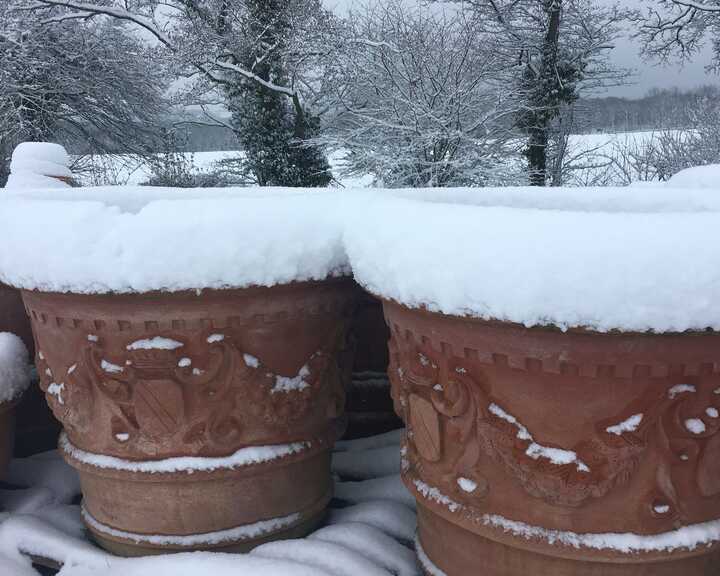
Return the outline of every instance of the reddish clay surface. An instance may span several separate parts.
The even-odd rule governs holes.
[[[537,328],[445,316],[385,302],[385,314],[392,331],[390,369],[396,409],[406,422],[409,431],[404,479],[420,504],[419,538],[430,559],[449,576],[480,573],[489,576],[671,575],[696,576],[720,573],[720,552],[717,546],[686,551],[632,554],[565,547],[537,538],[524,539],[482,522],[486,513],[545,529],[579,533],[629,533],[653,535],[720,518],[720,418],[715,417],[720,406],[720,334],[610,334]],[[575,454],[575,460],[557,464],[533,451],[533,444]],[[641,413],[643,418],[630,431],[612,432]],[[435,488],[451,502],[427,496],[427,487]]]
[[[104,470],[67,459],[80,470],[87,510],[99,521],[115,529],[138,534],[189,535],[223,530],[300,512],[299,524],[322,510],[331,493],[328,453],[343,423],[344,385],[340,361],[343,356],[354,293],[350,281],[335,280],[273,287],[193,293],[126,295],[82,295],[23,292],[24,301],[31,314],[38,348],[37,363],[48,402],[64,426],[71,443],[84,451],[136,461],[185,456],[226,457],[245,447],[310,442],[311,448],[295,455],[260,464],[202,473],[146,474]]]

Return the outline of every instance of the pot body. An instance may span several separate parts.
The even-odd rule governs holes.
[[[530,329],[517,325],[446,316],[384,302],[391,333],[389,372],[397,411],[404,417],[408,431],[402,476],[419,503],[418,541],[428,572],[438,569],[451,576],[480,573],[490,576],[669,575],[702,576],[720,573],[720,434],[720,333],[652,335]]]
[[[191,293],[126,295],[82,295],[27,292],[22,293],[33,323],[41,385],[57,418],[63,423],[66,436],[61,444],[68,461],[79,470],[83,487],[85,522],[101,544],[121,554],[144,554],[163,550],[246,549],[260,542],[310,529],[331,497],[329,452],[343,424],[344,388],[339,360],[344,352],[353,299],[352,284],[344,279],[273,287]]]

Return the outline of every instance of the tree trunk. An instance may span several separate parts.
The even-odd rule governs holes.
[[[529,181],[531,186],[545,186],[547,177],[547,157],[548,135],[548,125],[531,128],[529,132],[528,147],[526,155],[529,163]]]
[[[551,124],[556,115],[561,103],[558,98],[553,98],[553,93],[548,94],[548,90],[552,90],[558,80],[557,68],[559,47],[562,0],[545,0],[546,8],[548,15],[548,24],[542,48],[542,59],[539,76],[536,85],[536,102],[541,103],[541,108],[536,115],[536,120],[529,129],[529,136],[528,147],[526,155],[529,163],[529,178],[531,186],[545,186],[547,181],[547,150]],[[557,89],[554,94],[559,94]]]

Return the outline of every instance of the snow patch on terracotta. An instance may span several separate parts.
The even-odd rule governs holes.
[[[112,374],[116,374],[124,372],[124,368],[118,365],[112,363],[104,359],[101,362],[101,368],[107,373]]]
[[[590,471],[589,467],[579,458],[576,452],[557,448],[547,447],[537,443],[526,427],[519,422],[515,417],[508,413],[499,406],[493,403],[489,407],[489,411],[496,416],[512,424],[518,429],[517,438],[526,441],[530,443],[526,451],[526,455],[535,460],[545,459],[558,466],[575,464],[578,471],[586,473]]]
[[[632,416],[626,420],[616,425],[606,428],[606,431],[611,434],[614,434],[620,436],[626,432],[636,432],[642,422],[644,415],[641,413]]]
[[[686,419],[684,423],[687,430],[694,434],[699,435],[705,433],[706,429],[706,425],[701,419],[697,418],[689,418],[691,419]]]
[[[189,358],[185,357],[181,359],[180,359],[178,363],[178,366],[182,368],[191,366],[193,361]]]
[[[259,359],[249,354],[243,354],[243,358],[245,363],[248,367],[257,368],[259,367],[260,363]]]
[[[206,472],[221,469],[233,469],[239,467],[268,462],[299,453],[312,447],[310,442],[300,442],[282,445],[259,446],[242,448],[230,456],[222,458],[214,457],[177,457],[160,460],[136,461],[125,460],[120,458],[87,452],[73,445],[64,433],[60,436],[59,447],[77,461],[99,468],[154,474],[181,472]]]
[[[541,540],[553,545],[562,545],[578,549],[586,548],[598,550],[611,550],[623,553],[652,552],[668,552],[681,549],[693,550],[700,546],[707,545],[720,541],[720,520],[683,527],[674,531],[655,535],[641,535],[630,533],[593,533],[579,534],[571,532],[546,529],[507,519],[497,515],[483,515],[481,519],[482,523],[502,530],[515,536],[530,540]]]
[[[300,370],[296,376],[292,377],[284,377],[279,375],[275,375],[275,384],[271,390],[271,393],[298,391],[308,388],[310,385],[305,380],[306,377],[310,376],[310,368],[305,364]]]
[[[696,393],[696,387],[692,385],[684,384],[679,384],[672,387],[668,390],[668,395],[670,399],[675,399],[679,394],[686,393]]]
[[[415,479],[413,482],[419,493],[425,498],[436,502],[447,507],[452,512],[454,512],[461,508],[461,505],[442,493],[438,488],[429,485],[419,479]]]
[[[708,417],[715,419],[719,417],[720,417],[720,413],[717,408],[713,407],[708,407],[705,412]]]
[[[258,538],[266,534],[273,533],[289,527],[298,522],[301,518],[299,512],[288,516],[266,520],[226,530],[202,534],[181,536],[136,534],[115,529],[99,522],[83,507],[82,514],[85,521],[94,529],[103,534],[114,537],[132,541],[138,544],[144,543],[159,546],[173,546],[190,547],[208,545],[215,545],[233,541]]]
[[[143,350],[174,350],[183,347],[183,343],[177,341],[169,338],[161,337],[155,337],[148,339],[143,339],[134,341],[125,348],[130,351]]]
[[[48,386],[47,393],[50,395],[56,397],[59,404],[64,406],[64,400],[62,395],[65,390],[65,383],[56,384],[58,383],[52,383]]]
[[[225,338],[224,334],[213,334],[209,336],[208,335],[207,342],[210,343],[210,344],[220,342],[224,340]]]
[[[462,477],[458,477],[457,482],[458,486],[464,491],[468,493],[474,493],[478,486],[476,482],[470,479]]]

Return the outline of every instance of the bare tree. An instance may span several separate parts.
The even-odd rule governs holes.
[[[526,135],[527,141],[524,153],[528,163],[529,179],[532,185],[544,186],[552,177],[554,160],[548,158],[554,126],[564,110],[573,105],[583,91],[622,82],[627,72],[614,69],[609,63],[608,57],[624,14],[616,7],[601,7],[593,0],[466,0],[462,4],[471,7],[481,25],[478,42],[486,42],[487,32],[498,39],[498,54],[505,59],[508,82],[519,96],[516,126]]]
[[[220,91],[233,114],[232,127],[246,152],[246,162],[260,184],[293,185],[321,185],[329,179],[327,162],[322,152],[303,143],[316,134],[318,122],[315,110],[324,80],[321,63],[328,51],[334,19],[318,0],[38,0],[33,4],[51,20],[87,20],[96,17],[107,17],[131,23],[152,36],[165,57],[173,63],[177,74],[186,78],[185,93],[195,98],[210,94],[215,98]]]
[[[118,21],[93,21],[81,29],[67,21],[49,24],[42,16],[26,10],[27,2],[23,0],[11,0],[0,7],[0,58],[3,63],[0,74],[0,183],[5,181],[9,156],[16,143],[25,140],[59,140],[73,148],[86,151],[145,152],[156,134],[163,105],[164,78],[151,53]]]
[[[720,65],[720,0],[643,0],[644,8],[634,12],[633,19],[638,27],[637,37],[642,40],[646,55],[664,60],[677,56],[683,59],[691,59],[702,47],[707,39],[712,43],[714,54],[713,68],[717,70]]]
[[[390,1],[350,13],[342,47],[332,71],[336,107],[325,137],[333,146],[346,150],[345,171],[350,175],[372,174],[385,186],[440,186],[489,183],[511,135],[502,119],[510,113],[502,107],[508,100],[499,81],[500,61],[496,58],[491,37],[485,43],[477,42],[478,26],[471,14],[465,12],[449,13],[409,6],[400,0]]]

